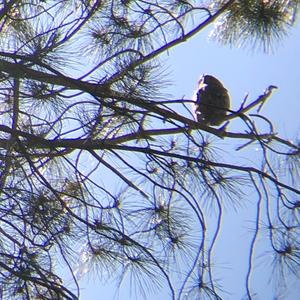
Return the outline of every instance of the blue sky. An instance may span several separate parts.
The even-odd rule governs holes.
[[[183,95],[189,97],[196,86],[198,78],[204,73],[212,74],[219,78],[230,92],[232,100],[232,108],[238,108],[245,94],[249,92],[249,99],[254,99],[263,92],[263,90],[271,84],[279,87],[274,93],[268,104],[264,106],[264,112],[273,117],[276,122],[277,127],[289,133],[297,125],[299,130],[298,113],[300,106],[300,91],[299,87],[300,81],[300,73],[298,56],[300,47],[300,35],[299,26],[290,30],[290,34],[280,43],[274,46],[274,53],[268,54],[256,51],[252,53],[250,49],[240,49],[221,46],[215,42],[211,41],[207,38],[210,28],[201,33],[193,39],[186,43],[179,46],[171,51],[168,63],[172,72],[170,77],[174,82],[173,90],[176,97]],[[290,105],[294,105],[294,109],[287,111]]]
[[[224,84],[230,93],[232,100],[232,109],[237,109],[241,103],[246,93],[249,93],[249,100],[254,100],[270,85],[276,85],[278,88],[263,108],[263,114],[273,120],[277,132],[283,137],[292,139],[299,136],[300,122],[299,123],[300,101],[300,63],[298,57],[300,46],[300,33],[299,26],[290,31],[288,36],[280,43],[274,46],[274,51],[270,55],[258,51],[252,52],[248,49],[240,49],[225,47],[207,39],[210,27],[191,40],[171,50],[165,61],[168,72],[168,80],[172,81],[167,90],[175,99],[183,97],[190,98],[195,90],[198,78],[204,73],[211,74],[219,78]],[[223,250],[223,254],[217,257],[220,263],[219,275],[226,274],[223,283],[224,289],[232,291],[232,295],[225,296],[223,300],[236,299],[241,299],[244,293],[242,284],[244,279],[237,272],[243,267],[242,262],[245,258],[243,251],[248,243],[251,212],[245,206],[239,213],[230,212],[229,218],[225,219],[224,223],[225,238],[220,240],[220,246]],[[103,288],[103,283],[92,276],[88,281],[84,279],[81,300],[98,299],[113,299],[114,295],[118,299],[125,300],[130,299],[128,290],[117,292],[110,284],[107,288]],[[297,300],[297,293],[300,293],[298,288],[284,299]],[[269,292],[274,288],[271,284],[268,290],[262,291],[263,298],[256,299],[268,299]],[[267,280],[263,272],[258,278],[257,285]],[[233,124],[230,129],[238,131],[238,127]],[[150,300],[164,298],[151,296]],[[228,233],[240,226],[232,235]],[[227,261],[231,258],[236,257],[234,261]]]

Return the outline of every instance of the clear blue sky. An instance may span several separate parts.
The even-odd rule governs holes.
[[[291,138],[299,137],[300,124],[299,120],[300,104],[300,63],[298,57],[300,46],[300,33],[299,26],[290,31],[289,35],[279,44],[274,46],[274,54],[266,54],[257,51],[253,53],[248,49],[239,49],[224,47],[214,42],[208,42],[208,29],[202,32],[191,40],[173,49],[166,60],[169,75],[167,79],[173,82],[167,90],[176,99],[181,97],[190,98],[196,86],[198,78],[204,73],[212,74],[219,78],[230,92],[232,99],[232,109],[237,109],[248,91],[250,100],[254,100],[270,85],[275,85],[279,88],[268,101],[263,108],[263,114],[273,120],[277,131],[281,136]],[[243,258],[244,248],[247,244],[251,215],[244,207],[239,213],[231,212],[229,218],[225,219],[224,230],[228,232],[224,239],[219,240],[222,248],[222,255],[217,257],[220,263],[220,275],[225,275],[222,282],[224,290],[230,290],[233,294],[224,296],[224,300],[240,300],[244,294],[243,287],[244,278],[237,271],[244,266],[240,264]],[[81,300],[111,299],[119,295],[116,299],[129,300],[128,291],[116,293],[115,289],[111,286],[104,288],[101,282],[92,275],[88,281],[83,281]],[[296,289],[284,299],[297,300],[300,289]],[[259,297],[256,299],[268,299],[268,289],[261,294],[264,298]],[[262,282],[267,281],[263,273],[257,278]],[[160,296],[156,297],[150,295],[149,300],[164,299]],[[275,288],[270,284],[269,289]]]

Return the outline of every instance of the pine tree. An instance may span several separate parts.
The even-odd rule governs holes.
[[[0,3],[0,101],[1,105],[0,146],[0,299],[79,299],[81,278],[99,273],[104,282],[118,278],[119,285],[129,277],[144,299],[152,299],[147,292],[167,289],[171,299],[222,299],[223,293],[214,275],[214,247],[222,231],[222,216],[226,207],[235,206],[236,200],[245,197],[243,190],[245,186],[258,198],[254,232],[249,243],[248,270],[245,275],[245,296],[251,300],[256,290],[252,285],[257,255],[256,243],[260,234],[264,237],[274,258],[274,269],[280,282],[290,276],[299,277],[300,254],[299,235],[299,144],[283,138],[273,130],[272,122],[266,118],[260,108],[272,94],[273,85],[249,104],[245,100],[238,111],[229,110],[223,128],[212,127],[194,120],[190,107],[194,99],[182,99],[177,95],[167,98],[161,91],[168,77],[161,58],[171,49],[193,37],[210,24],[216,24],[212,37],[224,44],[249,46],[269,51],[277,40],[282,40],[296,19],[299,1],[243,1],[208,1],[172,0],[168,1],[112,0],[22,1],[11,0]],[[259,146],[261,166],[240,164],[234,160],[235,152],[253,145]],[[222,141],[238,141],[243,145],[229,153],[228,161],[220,162],[217,145]],[[232,133],[226,126],[232,122],[241,122],[244,130]],[[263,119],[270,128],[268,132],[256,125],[255,118]],[[284,174],[276,167],[283,162],[289,170]],[[215,211],[214,221],[207,211]],[[268,218],[260,212],[265,206]],[[268,158],[274,153],[278,160]],[[252,115],[253,109],[258,109],[258,114]]]

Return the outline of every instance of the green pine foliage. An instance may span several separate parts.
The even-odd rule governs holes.
[[[271,86],[254,101],[246,105],[246,99],[238,111],[228,110],[225,122],[218,128],[197,122],[191,110],[193,99],[182,99],[180,95],[167,95],[162,92],[168,82],[168,71],[163,61],[170,50],[190,39],[210,25],[216,25],[212,37],[227,45],[261,47],[267,51],[278,41],[282,41],[291,26],[295,25],[298,11],[298,1],[207,1],[177,0],[159,1],[137,0],[33,0],[10,0],[0,2],[0,299],[80,299],[81,280],[89,275],[104,283],[114,281],[121,292],[126,287],[139,298],[150,299],[155,294],[167,293],[170,299],[221,299],[229,292],[215,273],[214,257],[219,239],[227,233],[222,231],[223,216],[232,210],[239,212],[250,193],[256,200],[254,218],[244,274],[244,289],[247,299],[255,298],[256,288],[252,284],[257,256],[271,258],[271,278],[285,291],[284,281],[292,276],[299,278],[299,227],[299,145],[281,137],[274,129],[272,122],[259,111],[276,87]],[[258,148],[257,164],[241,163],[236,156],[253,145]],[[228,122],[240,122],[241,132],[231,132],[228,128]],[[266,243],[259,248],[260,234]],[[239,148],[231,147],[233,141],[238,141]],[[257,119],[268,126],[257,126]],[[258,108],[257,114],[251,114],[254,108]]]

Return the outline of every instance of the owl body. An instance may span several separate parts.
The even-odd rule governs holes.
[[[208,125],[216,126],[221,124],[226,120],[227,111],[230,107],[230,98],[227,90],[218,79],[210,75],[204,75],[200,80],[198,85],[198,89],[195,106],[195,111],[197,118],[198,122]]]

